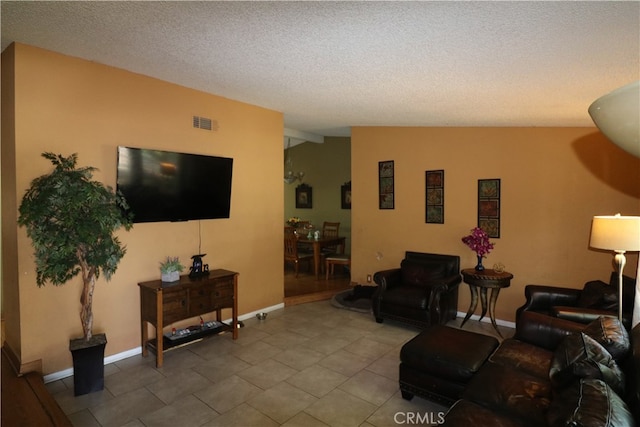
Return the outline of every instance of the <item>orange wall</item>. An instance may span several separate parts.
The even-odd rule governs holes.
[[[591,217],[595,215],[609,214],[640,215],[640,160],[617,148],[594,128],[433,128],[357,127],[352,129],[352,280],[364,284],[367,275],[382,269],[398,266],[406,250],[460,255],[462,269],[476,265],[475,254],[459,240],[476,224],[478,179],[501,178],[501,235],[485,262],[490,267],[501,261],[514,276],[511,287],[502,291],[496,309],[497,318],[514,321],[514,310],[524,302],[523,287],[530,283],[561,285],[581,288],[585,281],[593,279],[608,280],[612,267],[612,254],[588,250]],[[425,224],[425,170],[445,169],[445,224]],[[395,160],[395,210],[378,210],[378,161]],[[635,277],[638,253],[627,255],[626,275]],[[470,300],[467,286],[462,284],[458,310],[466,312]]]
[[[282,153],[283,117],[281,113],[222,98],[126,71],[20,44],[15,47],[15,188],[10,190],[18,205],[31,180],[51,170],[51,164],[39,155],[46,150],[64,154],[79,153],[79,166],[92,165],[100,170],[93,177],[115,187],[116,175],[116,146],[121,145],[234,157],[231,219],[162,223],[136,224],[130,232],[120,231],[119,236],[127,248],[127,253],[111,281],[98,280],[94,302],[94,333],[107,332],[107,356],[140,346],[138,282],[160,277],[158,264],[166,255],[177,256],[188,266],[192,254],[206,253],[204,260],[212,268],[225,268],[239,272],[239,310],[241,314],[283,303],[282,228],[272,226],[283,222]],[[23,363],[43,358],[44,374],[71,367],[68,339],[80,336],[82,331],[79,318],[81,277],[59,288],[48,285],[41,289],[36,286],[31,244],[23,227],[17,230],[17,244],[8,249],[17,255],[16,275],[2,287],[19,290],[20,342],[8,342],[13,349],[18,349]],[[211,132],[191,128],[192,115],[210,117],[218,122],[218,130]]]

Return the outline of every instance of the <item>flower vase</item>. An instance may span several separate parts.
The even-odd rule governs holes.
[[[482,256],[477,256],[477,260],[478,260],[476,267],[475,265],[475,270],[478,271],[483,271],[485,268],[482,263]]]

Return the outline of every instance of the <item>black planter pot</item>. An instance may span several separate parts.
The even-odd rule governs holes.
[[[104,389],[104,353],[107,342],[106,334],[97,334],[92,336],[91,340],[87,342],[82,338],[70,340],[69,348],[72,354],[73,359],[74,379],[74,395],[78,396],[102,390]]]

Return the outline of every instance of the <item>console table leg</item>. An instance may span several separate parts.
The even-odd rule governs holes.
[[[464,326],[464,325],[471,316],[474,313],[477,306],[478,298],[478,290],[476,286],[470,285],[471,299],[470,306],[466,315],[462,323],[461,322],[461,327]]]
[[[482,309],[481,315],[479,319],[479,321],[483,319],[487,312],[487,289],[485,288],[481,288],[480,293]]]
[[[491,322],[494,328],[499,335],[501,338],[502,336],[498,329],[495,318],[495,309],[496,301],[497,301],[500,290],[500,288],[493,288],[491,293],[489,309],[490,316]]]

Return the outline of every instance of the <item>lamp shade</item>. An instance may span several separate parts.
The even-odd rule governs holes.
[[[640,251],[640,217],[636,216],[620,216],[619,214],[614,216],[594,216],[592,222],[590,244],[591,248],[617,251]]]
[[[591,104],[588,110],[594,122],[603,134],[622,149],[640,158],[640,81],[636,81],[615,90],[599,98]]]

